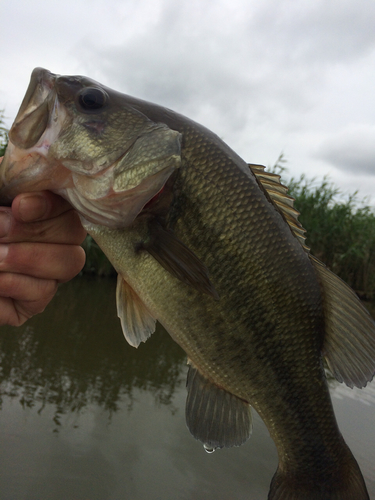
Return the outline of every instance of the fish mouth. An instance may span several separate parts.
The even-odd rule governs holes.
[[[30,83],[15,120],[9,133],[9,140],[17,147],[23,149],[29,149],[37,143],[47,128],[49,119],[51,103],[51,96],[56,80],[57,76],[45,69],[41,68],[36,68],[32,73]]]
[[[61,131],[66,115],[64,107],[59,101],[55,86],[58,76],[43,68],[37,68],[32,72],[30,83],[9,134],[9,141],[4,158],[0,166],[0,203],[8,205],[18,193],[50,188],[48,177],[41,183],[41,171],[47,170],[47,157],[49,148]]]

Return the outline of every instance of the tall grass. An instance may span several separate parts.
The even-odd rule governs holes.
[[[290,182],[290,194],[296,199],[295,206],[301,214],[299,220],[307,231],[307,243],[310,247],[313,254],[321,260],[334,272],[350,285],[361,296],[371,298],[375,297],[375,217],[373,209],[364,202],[359,200],[356,193],[348,196],[346,200],[338,200],[339,190],[325,179],[318,184],[311,180],[307,180],[303,176],[297,181]]]
[[[4,155],[8,140],[8,133],[7,129],[3,126],[4,124],[4,115],[3,111],[0,111],[0,158]]]

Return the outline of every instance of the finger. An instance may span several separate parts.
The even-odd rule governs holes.
[[[68,281],[78,274],[82,268],[85,262],[85,251],[78,245],[64,245],[45,243],[25,243],[0,244],[0,272],[9,272],[28,275],[36,278],[57,280],[60,282]]]
[[[14,218],[12,212],[8,209],[4,207],[0,207],[0,243],[13,242],[39,242],[71,244],[78,245],[82,243],[86,236],[86,232],[82,226],[78,214],[73,210],[67,211],[52,219],[43,220],[34,222],[24,223],[20,222]]]
[[[12,211],[15,218],[21,222],[28,222],[52,219],[72,209],[71,205],[61,197],[49,191],[39,191],[41,192],[27,193],[23,193],[16,196],[12,203]]]
[[[0,306],[1,310],[0,325],[8,324],[12,326],[19,326],[32,316],[42,312],[53,297],[57,289],[57,284],[56,280],[46,280],[34,278],[25,275],[9,273],[0,273]]]

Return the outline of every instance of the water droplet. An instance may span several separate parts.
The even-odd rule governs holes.
[[[206,450],[206,452],[211,454],[212,453],[216,450],[216,448],[206,444],[203,445],[205,452]]]

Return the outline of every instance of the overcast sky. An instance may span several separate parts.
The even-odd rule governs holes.
[[[122,92],[167,106],[203,124],[215,132],[248,162],[273,165],[281,152],[285,155],[290,176],[299,177],[303,171],[309,178],[327,176],[346,193],[359,190],[361,196],[370,195],[375,204],[375,0],[65,0],[61,2],[50,0],[0,0],[1,75],[0,80],[0,108],[5,110],[7,127],[11,125],[27,87],[32,69],[39,65],[59,74],[83,74]]]

